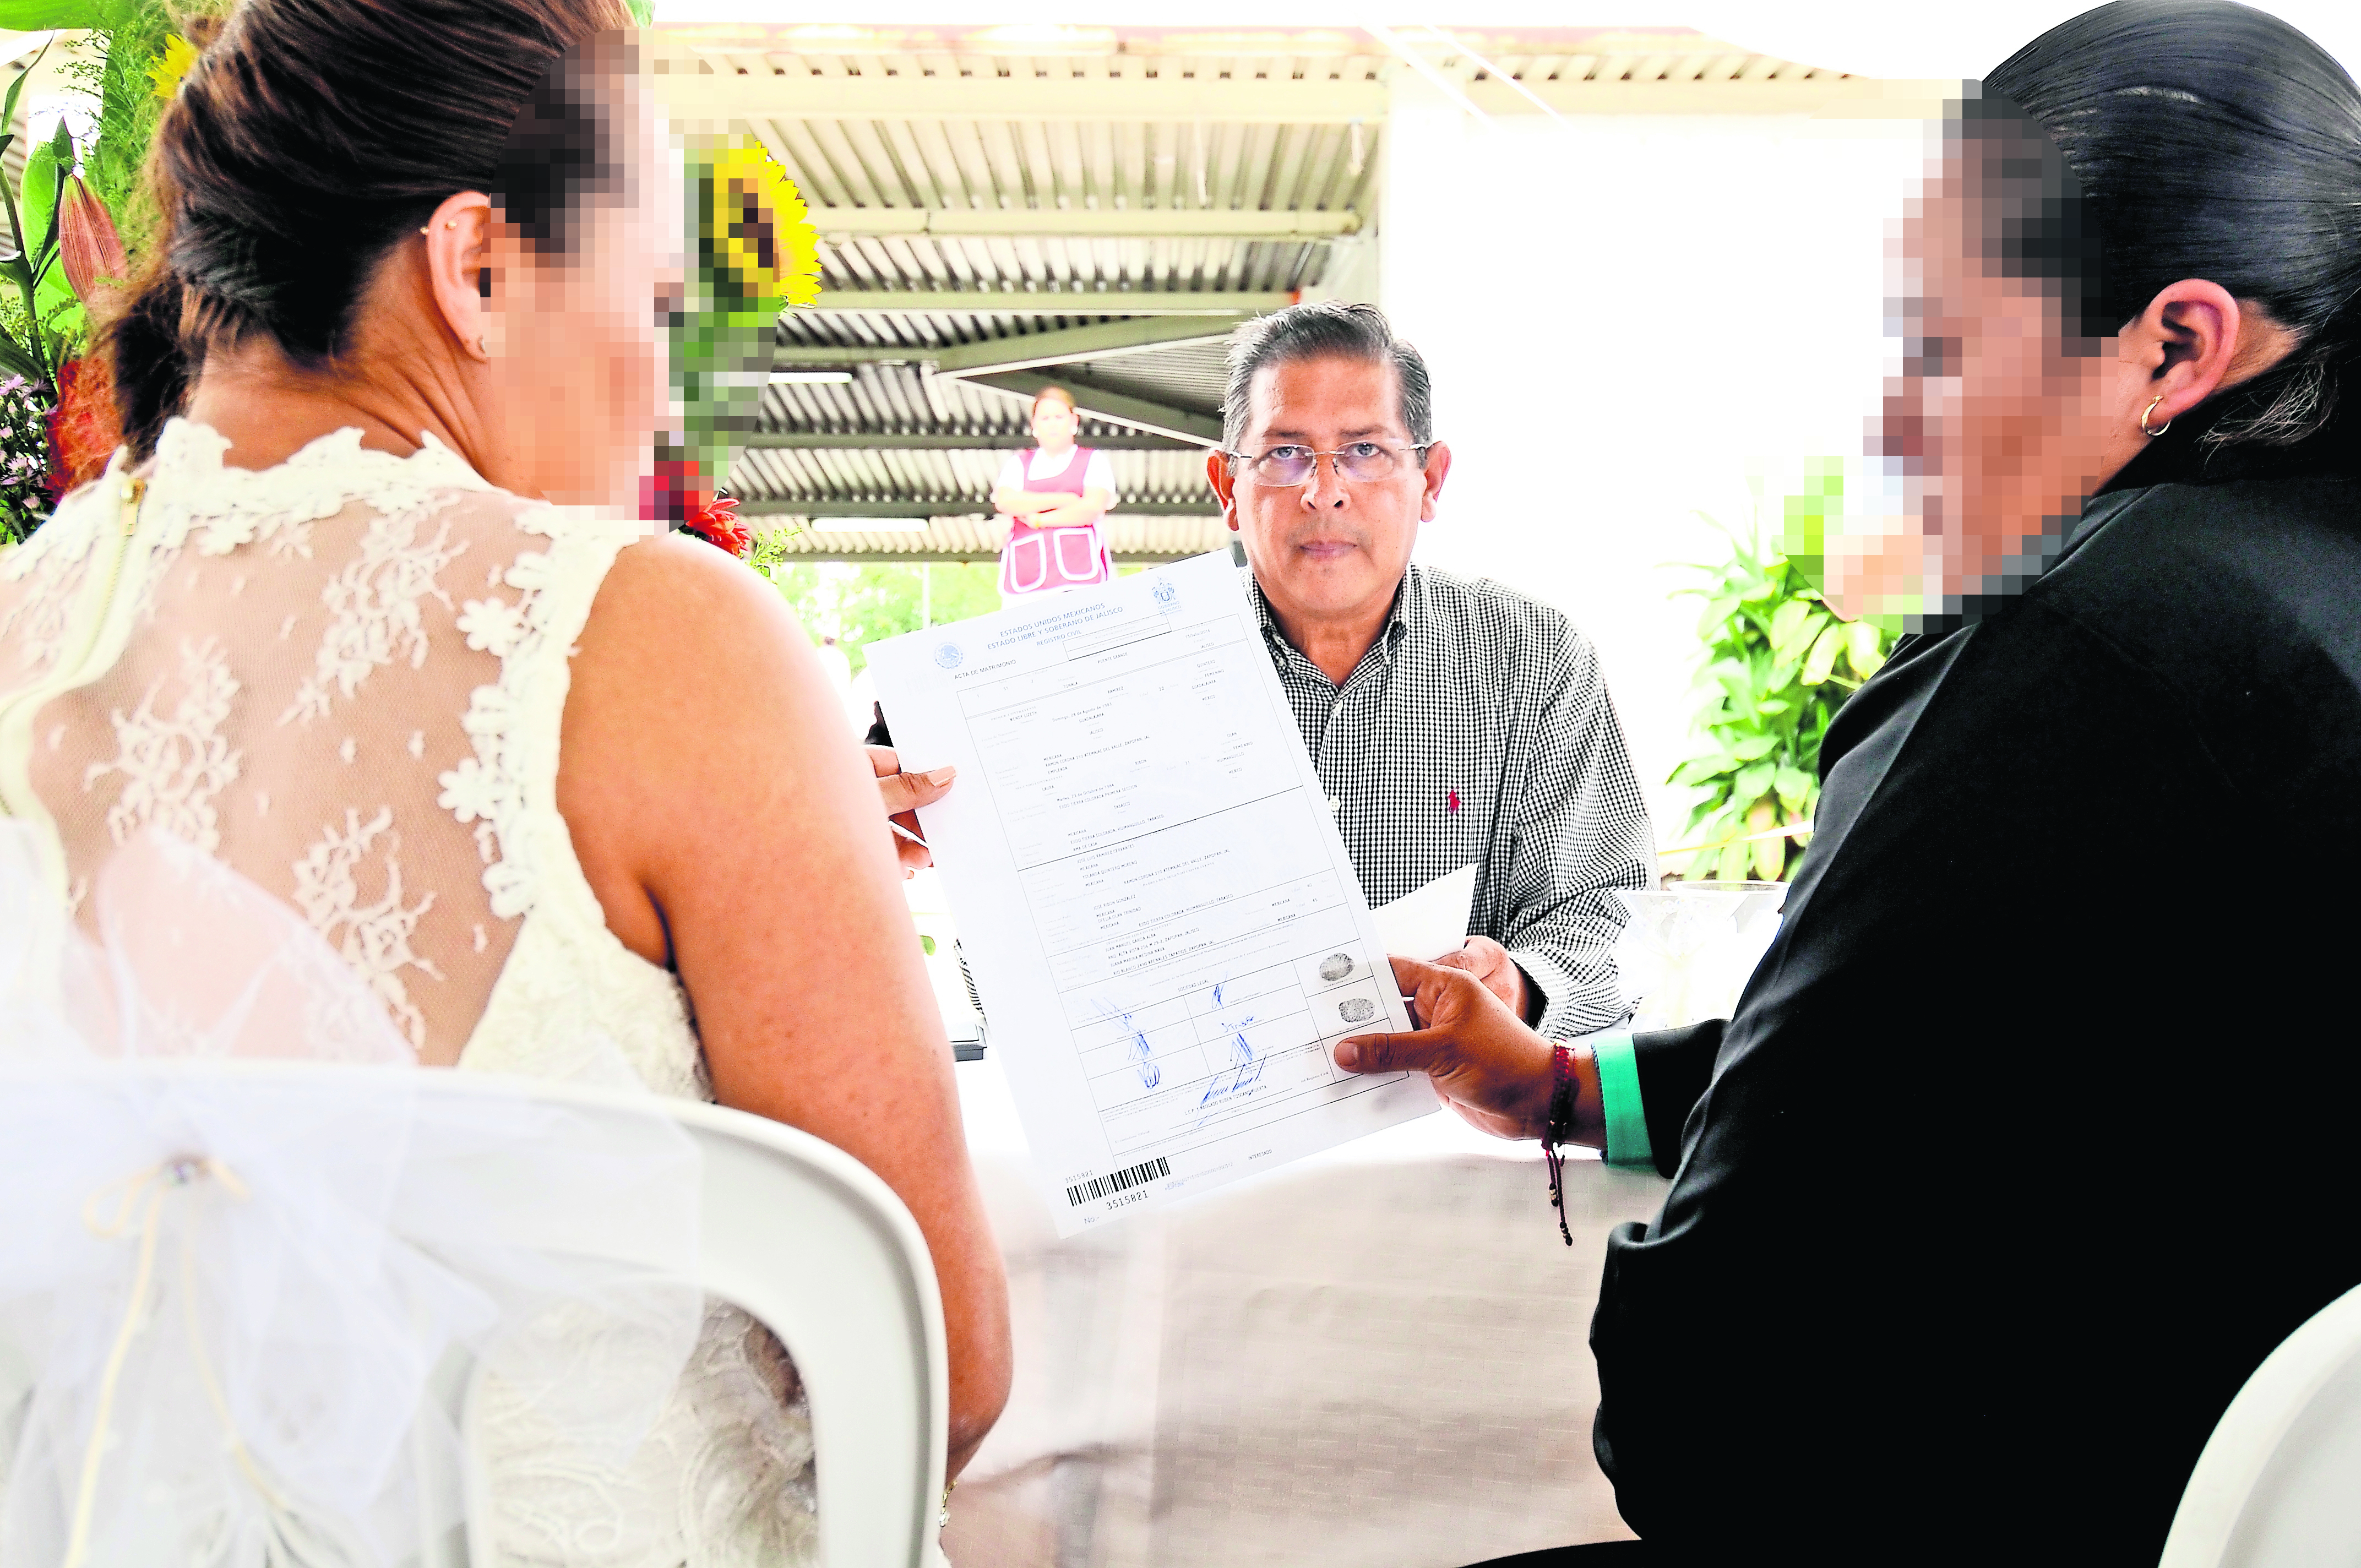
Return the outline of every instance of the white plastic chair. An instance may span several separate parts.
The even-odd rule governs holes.
[[[212,1078],[240,1087],[350,1085],[357,1097],[382,1092],[381,1075],[396,1071],[422,1117],[453,1097],[512,1097],[566,1111],[575,1149],[642,1146],[651,1113],[675,1120],[698,1147],[702,1172],[697,1286],[740,1307],[772,1331],[790,1354],[809,1402],[821,1563],[828,1568],[923,1568],[941,1562],[934,1539],[945,1464],[948,1400],[945,1330],[936,1274],[918,1226],[884,1182],[850,1156],[796,1129],[717,1106],[539,1080],[463,1072],[292,1063],[177,1060],[106,1069],[138,1077]],[[462,1436],[461,1475],[441,1460],[421,1464],[419,1484],[460,1507],[438,1511],[467,1523],[427,1537],[421,1568],[491,1568],[490,1488],[478,1457],[472,1412],[479,1370],[465,1350],[452,1350],[434,1371],[429,1388]],[[595,1258],[602,1249],[601,1217],[526,1186],[547,1234],[515,1234],[517,1244],[556,1255]],[[552,1150],[522,1143],[489,1180],[529,1183]]]
[[[2346,1568],[2361,1562],[2361,1288],[2334,1301],[2296,1331],[2257,1367],[2221,1418],[2200,1457],[2180,1503],[2158,1568]]]

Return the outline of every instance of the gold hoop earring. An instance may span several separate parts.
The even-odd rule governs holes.
[[[2144,435],[2152,438],[2162,435],[2171,427],[2172,420],[2169,416],[2163,426],[2150,428],[2148,422],[2156,408],[2163,400],[2160,394],[2144,412],[2138,424]]]

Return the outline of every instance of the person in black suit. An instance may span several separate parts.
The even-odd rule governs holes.
[[[1905,375],[1891,385],[1875,443],[1914,490],[1914,527],[1828,546],[1828,584],[1840,609],[1905,617],[1913,631],[1828,731],[1817,833],[1786,900],[1784,925],[1726,1025],[1594,1041],[1564,1063],[1465,974],[1396,959],[1422,1028],[1340,1046],[1347,1069],[1425,1070],[1470,1119],[1500,1134],[1583,1141],[1673,1179],[1661,1215],[1612,1235],[1591,1337],[1603,1389],[1594,1446],[1639,1541],[1514,1560],[1709,1563],[2153,1564],[2206,1436],[2246,1376],[2291,1330],[2361,1280],[2361,1056],[2354,1019],[2361,899],[2342,859],[2361,842],[2361,93],[2333,60],[2283,22],[2222,0],[2125,0],[2069,21],[2015,54],[1949,118],[1941,163],[1906,221]]]

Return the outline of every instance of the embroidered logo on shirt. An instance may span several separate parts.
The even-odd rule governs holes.
[[[1446,808],[1447,812],[1456,814],[1460,809],[1460,798],[1455,788],[1447,791]]]

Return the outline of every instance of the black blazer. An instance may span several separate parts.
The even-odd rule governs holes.
[[[1787,899],[1784,924],[1728,1025],[1641,1037],[1638,1055],[1652,1140],[1673,1186],[1658,1220],[1613,1235],[1592,1332],[1603,1394],[1594,1441],[1625,1518],[1642,1537],[1730,1564],[1802,1551],[1814,1563],[2154,1563],[2192,1464],[2226,1402],[2274,1344],[2361,1277],[2361,1041],[2354,1025],[2361,927],[2361,490],[2334,443],[2202,472],[2187,432],[2150,448],[2089,511],[2062,559],[2019,597],[1972,625],[1911,640],[1840,714],[1827,740],[1817,833]]]

